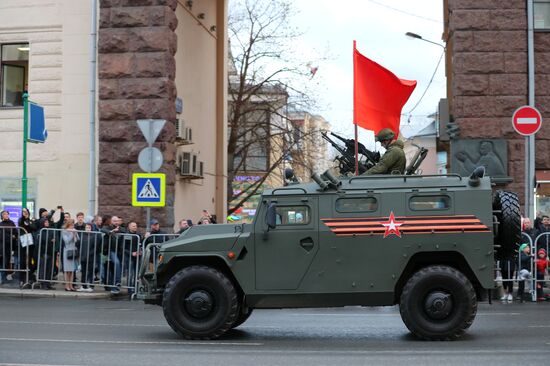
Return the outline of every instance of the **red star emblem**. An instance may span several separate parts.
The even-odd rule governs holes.
[[[381,222],[381,223],[386,229],[384,233],[384,238],[385,238],[391,234],[395,234],[396,236],[401,237],[401,232],[400,234],[399,227],[404,223],[402,222],[397,222],[395,221],[395,217],[393,211],[391,211],[388,222]]]

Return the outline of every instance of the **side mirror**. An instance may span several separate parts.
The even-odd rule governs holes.
[[[275,229],[276,227],[276,204],[274,203],[270,203],[267,209],[266,215],[266,219],[265,219],[269,232],[269,229]]]

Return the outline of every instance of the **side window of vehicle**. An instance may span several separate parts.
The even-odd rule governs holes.
[[[307,206],[277,206],[276,211],[276,224],[281,226],[288,225],[305,225],[309,224],[311,219],[310,208]]]
[[[378,203],[376,197],[363,197],[361,198],[340,198],[336,200],[335,207],[336,211],[342,213],[365,212],[372,212],[378,210]]]
[[[414,196],[410,198],[409,203],[409,207],[411,210],[420,211],[446,210],[451,207],[451,200],[449,196],[445,195],[431,195],[427,196]]]

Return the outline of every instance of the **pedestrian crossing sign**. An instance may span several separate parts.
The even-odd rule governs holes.
[[[153,207],[165,207],[165,174],[159,173],[134,173],[132,181],[132,206]]]

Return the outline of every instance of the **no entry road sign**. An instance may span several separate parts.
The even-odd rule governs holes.
[[[522,106],[515,111],[513,115],[512,121],[514,129],[520,134],[524,136],[529,136],[535,134],[540,129],[542,122],[542,118],[540,112],[536,108],[529,106]]]
[[[153,207],[161,207],[165,206],[165,174],[159,173],[134,173],[132,181],[132,206]]]

